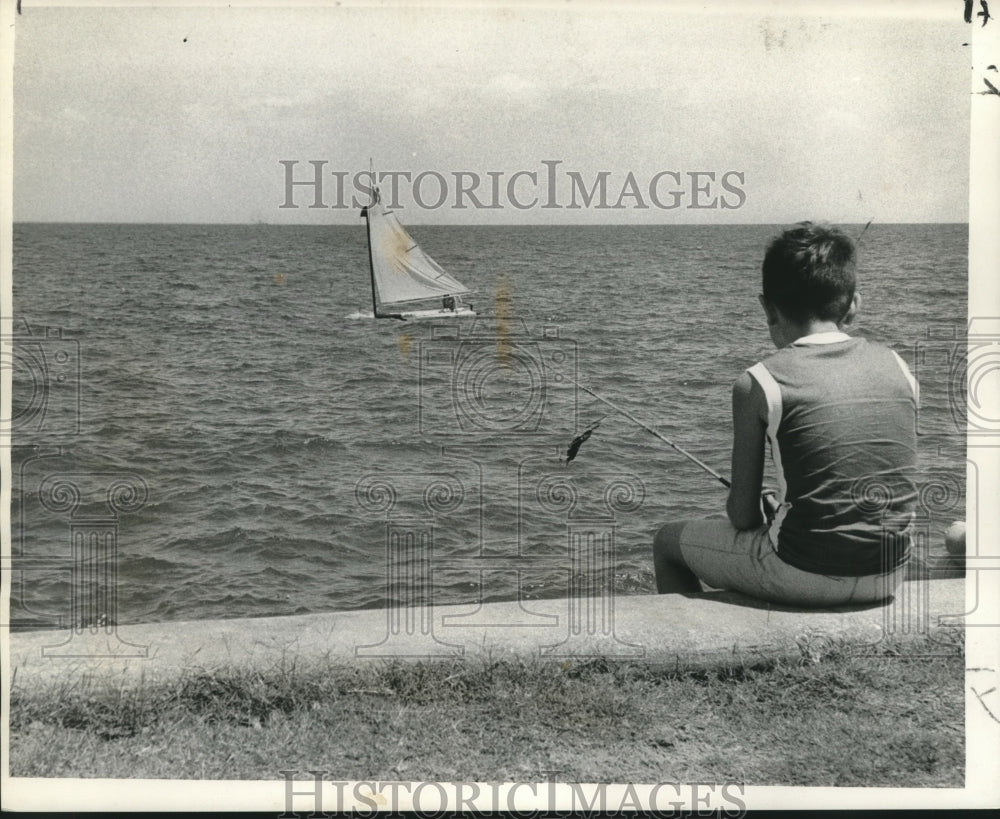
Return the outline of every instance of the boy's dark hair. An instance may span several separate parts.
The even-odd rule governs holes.
[[[763,295],[789,319],[798,322],[815,319],[839,322],[845,317],[855,295],[855,246],[853,241],[839,229],[826,224],[815,224],[805,221],[785,231],[770,243],[762,264]]]

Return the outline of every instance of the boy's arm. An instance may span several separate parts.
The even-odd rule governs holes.
[[[727,501],[727,516],[736,529],[752,529],[764,524],[760,506],[763,475],[767,410],[766,399],[761,388],[748,372],[743,372],[734,384],[732,399],[734,434],[732,457],[732,483]]]

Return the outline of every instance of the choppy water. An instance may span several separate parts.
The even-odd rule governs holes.
[[[652,530],[666,520],[721,511],[723,487],[634,424],[616,415],[608,416],[568,468],[559,462],[575,432],[610,411],[570,379],[615,402],[721,471],[728,472],[730,384],[736,375],[772,349],[756,301],[760,255],[776,229],[768,226],[518,227],[423,227],[412,231],[431,255],[473,289],[481,319],[442,326],[358,318],[370,303],[364,230],[358,227],[123,225],[20,225],[15,228],[14,298],[19,333],[34,333],[15,358],[14,550],[28,558],[69,556],[71,533],[91,523],[118,531],[119,622],[289,614],[384,604],[386,526],[414,525],[433,532],[434,600],[448,602],[565,595],[567,588],[566,542],[569,519],[613,516],[619,593],[653,590],[649,546]],[[932,511],[932,543],[964,511],[964,444],[953,419],[948,354],[964,330],[966,311],[966,225],[873,225],[864,236],[861,274],[862,312],[854,332],[888,343],[912,363],[918,347],[930,351],[917,366],[923,394],[921,468],[926,484],[945,484]],[[14,623],[39,625],[67,615],[70,572],[42,569],[38,562],[14,576]],[[52,490],[61,476],[81,489],[78,504]]]

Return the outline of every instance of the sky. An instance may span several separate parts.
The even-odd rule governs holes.
[[[16,23],[14,86],[14,221],[356,224],[351,198],[368,199],[353,177],[369,168],[399,174],[396,202],[410,224],[783,223],[810,218],[852,223],[966,221],[968,217],[970,66],[961,3],[919,2],[716,4],[648,3],[630,6],[577,3],[422,7],[321,4],[304,7],[39,7],[26,0]],[[286,183],[313,180],[315,166],[321,169],[320,208],[312,186]],[[479,200],[458,193],[462,179]]]

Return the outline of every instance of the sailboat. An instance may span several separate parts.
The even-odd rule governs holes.
[[[379,192],[376,186],[370,204],[362,208],[361,216],[366,219],[374,318],[423,319],[474,317],[476,313],[471,306],[461,303],[460,298],[472,291],[440,267],[407,232],[394,213],[382,204]],[[438,308],[410,309],[430,300],[437,300],[442,306]]]

